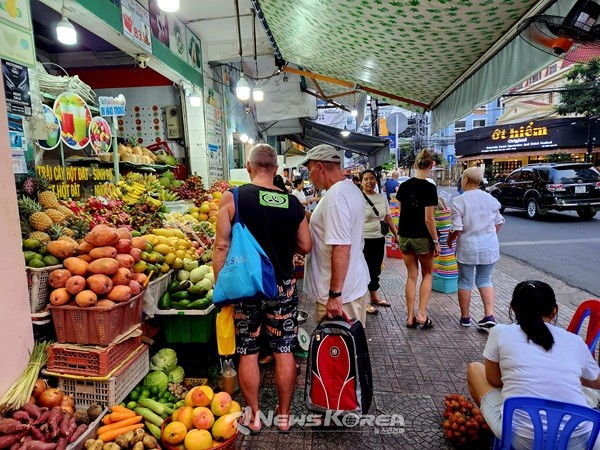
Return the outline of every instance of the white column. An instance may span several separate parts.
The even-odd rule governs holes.
[[[185,101],[185,107],[186,113],[184,117],[185,127],[187,130],[187,141],[189,149],[191,175],[195,173],[203,179],[205,188],[208,188],[209,173],[208,156],[208,150],[206,142],[205,122],[204,113],[204,94],[202,93],[203,100],[200,106],[191,106],[188,99],[184,96],[181,101]]]

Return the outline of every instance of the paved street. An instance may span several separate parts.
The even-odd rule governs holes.
[[[568,212],[550,212],[541,220],[533,221],[526,218],[525,212],[510,208],[505,210],[504,215],[506,222],[500,232],[501,254],[513,257],[555,277],[570,285],[593,293],[596,297],[600,297],[600,283],[598,279],[597,260],[600,255],[600,213],[592,220],[584,221],[579,218],[576,213]],[[444,190],[456,196],[456,188],[440,188]]]

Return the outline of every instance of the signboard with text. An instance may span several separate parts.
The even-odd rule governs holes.
[[[56,195],[60,199],[66,199],[70,198],[75,200],[82,197],[97,196],[108,196],[110,193],[110,184],[114,178],[114,170],[111,168],[69,166],[65,168],[61,166],[45,165],[40,165],[36,167],[37,174],[46,178],[50,184],[50,188]]]
[[[461,156],[481,154],[491,154],[501,152],[538,150],[545,149],[586,147],[588,139],[588,130],[595,141],[600,143],[600,124],[594,121],[590,123],[586,118],[562,118],[558,119],[537,120],[519,123],[478,128],[468,131],[456,134],[455,153]]]
[[[149,11],[135,0],[121,0],[121,10],[123,30],[124,35],[129,38],[148,53],[152,54],[150,19]]]

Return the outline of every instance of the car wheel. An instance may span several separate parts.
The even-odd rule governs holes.
[[[541,216],[546,214],[547,210],[543,210],[539,208],[537,201],[533,198],[532,198],[527,201],[526,210],[527,216],[528,218],[533,220],[537,219]]]
[[[577,210],[577,213],[581,219],[587,220],[591,219],[596,215],[596,211],[590,208],[582,208]]]

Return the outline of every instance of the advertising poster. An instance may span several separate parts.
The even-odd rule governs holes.
[[[26,146],[26,141],[23,123],[23,117],[15,114],[8,114],[9,136],[11,150],[13,163],[13,173],[28,173],[25,156]]]
[[[186,46],[187,58],[188,64],[197,70],[202,72],[202,61],[201,42],[199,38],[195,35],[193,31],[186,27],[186,36],[187,42]]]
[[[3,81],[5,90],[6,100],[7,112],[10,113],[28,116],[32,115],[31,100],[29,93],[29,83],[28,70],[25,66],[8,61],[2,60],[2,65]]]
[[[60,132],[61,138],[65,145],[75,150],[82,150],[89,142],[89,128],[92,117],[89,108],[83,99],[78,95],[72,92],[66,92],[59,95],[55,101],[53,109],[60,122],[61,126]]]
[[[151,36],[149,11],[135,0],[121,0],[121,8],[123,31],[124,35],[129,38],[148,53],[152,54]]]
[[[0,2],[0,21],[9,22],[27,30],[31,30],[31,18],[30,13],[29,0],[4,0]]]
[[[25,30],[0,21],[0,29],[2,36],[0,40],[0,58],[17,62],[24,64],[30,67],[34,67],[36,60],[33,38],[31,30]]]
[[[224,178],[223,162],[222,123],[222,111],[216,107],[216,102],[212,90],[209,90],[205,105],[205,109],[206,127],[209,164],[209,171],[211,182],[220,179]]]
[[[169,46],[172,52],[177,56],[183,60],[187,62],[186,49],[186,27],[184,23],[175,17],[170,17],[168,26],[169,32]]]
[[[167,14],[158,7],[158,0],[149,0],[148,7],[149,5],[150,23],[151,30],[153,36],[167,47],[169,47],[169,39],[170,41],[169,32],[169,26],[168,21]]]

